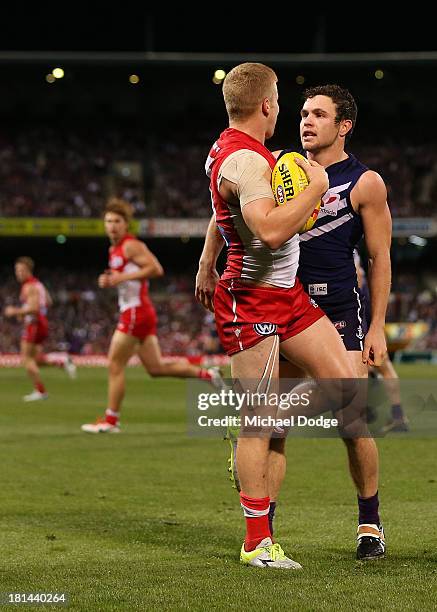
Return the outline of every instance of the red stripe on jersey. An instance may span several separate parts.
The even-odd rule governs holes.
[[[206,168],[207,173],[210,177],[210,189],[213,207],[216,217],[216,223],[228,247],[226,268],[222,276],[223,279],[240,278],[243,265],[243,258],[246,253],[243,242],[236,229],[232,219],[229,204],[221,197],[217,185],[217,180],[220,168],[227,157],[238,150],[247,149],[260,154],[265,158],[273,171],[276,160],[270,151],[261,143],[245,133],[229,127],[221,135],[211,148],[208,158]]]

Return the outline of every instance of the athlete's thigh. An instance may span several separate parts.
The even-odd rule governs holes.
[[[303,369],[292,363],[287,359],[282,356],[279,361],[279,375],[281,379],[298,379],[305,378],[306,373]]]
[[[156,335],[147,335],[144,339],[140,344],[137,351],[140,358],[145,368],[147,369],[159,364],[162,360],[162,356],[160,347],[158,339]]]
[[[21,356],[24,358],[29,359],[34,359],[37,353],[37,347],[38,346],[33,343],[28,342],[25,340],[21,340],[20,347]]]
[[[124,364],[128,361],[133,354],[138,343],[138,339],[115,329],[111,342],[108,354],[108,359],[111,361],[116,361],[117,363]]]
[[[270,422],[264,423],[260,426],[249,422],[254,418],[274,418],[277,412],[279,337],[276,335],[267,337],[252,347],[231,355],[231,373],[234,383],[234,390],[246,397],[247,403],[241,406],[239,415],[241,419],[240,439],[246,437],[264,438],[268,441],[273,433],[273,426]]]
[[[252,347],[231,355],[231,374],[234,379],[259,380],[266,376],[277,378],[278,374],[279,339],[277,335],[267,337]]]
[[[358,351],[348,350],[347,353],[350,363],[353,368],[355,373],[354,376],[357,378],[368,378],[368,366],[362,362],[362,351]]]
[[[329,319],[325,315],[303,331],[281,343],[280,348],[281,353],[290,361],[305,371],[314,378],[355,378],[355,372],[352,366],[343,343],[337,331]]]
[[[385,359],[383,361],[381,365],[382,366],[377,367],[377,371],[385,378],[398,378],[397,372],[394,368],[393,364],[388,355],[387,355]]]

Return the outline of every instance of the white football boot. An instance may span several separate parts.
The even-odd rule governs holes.
[[[245,565],[263,568],[267,567],[272,568],[297,570],[303,568],[300,564],[287,557],[279,543],[273,544],[271,538],[264,538],[253,551],[247,552],[245,551],[243,543],[240,555],[240,562]]]
[[[207,372],[210,374],[211,378],[210,383],[216,388],[220,390],[226,390],[227,386],[224,380],[221,375],[219,367],[215,366],[213,367],[207,368]]]
[[[42,393],[37,390],[35,390],[29,394],[26,395],[22,398],[24,402],[30,402],[35,401],[44,400],[48,398],[48,393]]]
[[[84,424],[81,427],[82,431],[95,434],[102,433],[120,433],[120,428],[119,423],[113,425],[108,422],[104,419],[98,418],[94,423]]]

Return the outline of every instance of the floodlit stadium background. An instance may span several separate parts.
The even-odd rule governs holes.
[[[420,24],[392,25],[373,13],[345,25],[342,16],[305,13],[289,23],[277,8],[277,31],[260,11],[258,26],[235,20],[230,31],[220,17],[199,15],[191,22],[170,13],[159,17],[137,9],[82,13],[63,6],[63,13],[25,15],[11,8],[0,39],[0,228],[1,262],[0,309],[17,302],[19,287],[12,274],[15,257],[28,254],[38,262],[36,271],[54,296],[49,351],[70,351],[79,366],[78,380],[70,382],[60,369],[44,369],[50,392],[49,400],[28,407],[20,399],[30,389],[24,370],[18,367],[19,325],[0,316],[0,449],[2,500],[0,520],[0,603],[8,591],[67,592],[73,610],[195,610],[252,608],[310,610],[377,609],[396,610],[430,609],[435,598],[436,535],[435,530],[436,485],[435,446],[432,426],[428,439],[402,433],[378,440],[381,457],[380,505],[388,536],[388,559],[377,567],[357,567],[354,561],[356,500],[347,472],[344,451],[337,440],[306,439],[289,441],[289,468],[278,511],[279,535],[306,570],[299,576],[259,575],[237,565],[243,530],[238,500],[227,479],[226,446],[218,439],[194,439],[187,436],[185,381],[149,379],[140,367],[129,367],[121,436],[85,436],[79,426],[105,409],[106,370],[104,357],[116,319],[116,294],[99,290],[95,279],[107,264],[107,248],[100,217],[105,198],[115,192],[132,202],[136,210],[135,228],[163,264],[167,276],[151,283],[151,293],[158,310],[160,343],[166,355],[188,354],[192,360],[226,365],[211,317],[193,299],[195,273],[211,208],[203,163],[212,141],[226,124],[220,84],[224,72],[243,60],[268,62],[278,72],[281,110],[272,149],[298,144],[299,99],[304,86],[335,81],[350,88],[359,106],[358,123],[349,148],[387,182],[393,222],[393,285],[389,305],[387,335],[403,385],[406,414],[419,409],[431,424],[435,410],[429,396],[422,398],[423,378],[431,385],[437,374],[437,147],[437,94],[434,20],[421,13]]]
[[[0,77],[7,95],[0,99],[2,123],[0,150],[2,188],[0,195],[0,234],[2,238],[2,298],[4,305],[15,301],[17,289],[12,276],[12,262],[24,253],[36,259],[39,274],[54,295],[50,350],[68,350],[78,355],[105,352],[114,315],[114,298],[96,288],[96,274],[106,266],[106,242],[99,217],[107,195],[118,194],[132,202],[136,211],[136,230],[162,261],[167,273],[165,280],[152,283],[152,293],[159,304],[161,337],[166,354],[188,353],[194,356],[221,353],[211,318],[196,305],[192,296],[195,272],[211,207],[203,163],[216,133],[226,125],[221,93],[221,80],[228,69],[247,57],[234,54],[168,54],[57,52],[0,54]],[[387,184],[393,223],[393,284],[388,314],[390,347],[402,350],[397,360],[419,358],[432,361],[437,344],[436,274],[435,269],[437,222],[434,213],[437,194],[437,159],[435,147],[435,111],[430,104],[436,85],[432,77],[437,61],[433,54],[343,54],[334,56],[273,54],[264,58],[278,71],[282,109],[271,147],[298,146],[298,115],[301,93],[305,86],[334,81],[350,87],[359,105],[358,122],[349,148],[367,164],[381,173]],[[18,350],[18,325],[3,320],[0,335],[1,353],[9,353]],[[169,291],[179,299],[170,303],[165,298]]]

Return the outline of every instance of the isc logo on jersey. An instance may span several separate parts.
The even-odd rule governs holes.
[[[272,172],[272,188],[277,205],[283,205],[290,202],[308,186],[308,180],[304,172],[296,163],[294,158],[297,157],[303,160],[307,161],[305,157],[296,152],[288,152],[279,158]],[[322,201],[319,201],[310,217],[301,229],[299,233],[307,232],[315,225]]]

